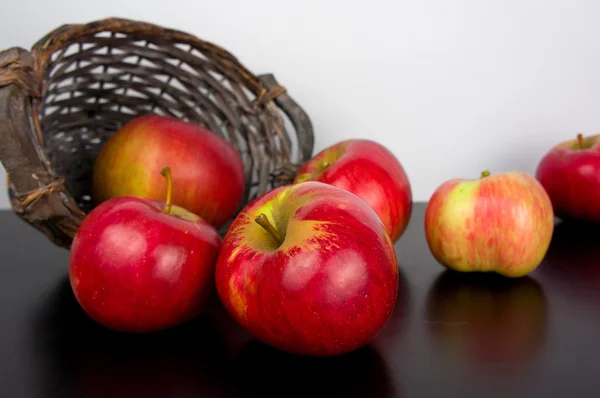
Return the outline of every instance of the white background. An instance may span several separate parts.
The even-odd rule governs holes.
[[[112,16],[141,20],[183,30],[227,48],[256,74],[272,72],[309,114],[313,122],[316,136],[315,152],[342,139],[353,137],[367,137],[381,142],[394,152],[405,167],[411,181],[415,200],[426,201],[443,180],[455,177],[477,177],[483,168],[496,172],[518,169],[533,173],[540,158],[552,146],[581,132],[589,134],[600,130],[600,2],[591,0],[439,0],[301,1],[263,0],[241,1],[211,0],[163,1],[155,0],[45,1],[5,1],[2,7],[0,29],[0,49],[17,46],[28,48],[49,31],[65,23],[81,23]],[[0,208],[8,208],[6,192],[0,193]],[[0,181],[4,181],[4,172],[1,168]]]

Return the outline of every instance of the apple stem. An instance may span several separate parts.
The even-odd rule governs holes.
[[[490,176],[491,173],[487,170],[484,170],[481,174],[481,179],[485,178],[486,177]]]
[[[577,136],[577,138],[580,149],[584,149],[583,135],[580,132]]]
[[[172,213],[171,212],[172,189],[172,178],[170,168],[169,166],[165,166],[161,171],[161,175],[162,175],[166,178],[167,188],[166,198],[164,210],[163,211],[168,214]]]
[[[279,246],[283,243],[284,239],[280,233],[271,223],[267,217],[264,213],[263,213],[256,217],[255,222],[265,229],[274,239]]]

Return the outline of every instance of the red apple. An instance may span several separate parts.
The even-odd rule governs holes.
[[[214,281],[214,270],[222,240],[215,228],[196,215],[170,203],[171,186],[169,168],[164,168],[168,189],[166,202],[134,196],[120,196],[106,201],[94,208],[84,219],[77,232],[71,248],[69,273],[71,285],[77,300],[90,317],[100,324],[116,331],[138,333],[158,331],[186,322],[200,313],[210,294]]]
[[[195,214],[219,228],[234,215],[243,197],[245,185],[244,166],[240,155],[230,143],[210,131],[192,123],[157,115],[144,115],[126,124],[108,139],[104,145],[95,162],[93,177],[93,198],[96,203],[118,196],[138,196],[160,200],[166,188],[164,180],[160,176],[159,172],[164,164],[169,164],[173,170],[174,189],[172,198],[173,204],[182,207]]]
[[[225,237],[216,268],[216,281],[217,291],[225,307],[239,323],[256,338],[269,345],[290,353],[311,356],[333,356],[354,350],[367,344],[387,323],[394,309],[398,290],[398,269],[393,245],[381,221],[372,208],[354,194],[331,185],[317,182],[305,182],[276,188],[250,203],[234,220]]]
[[[584,138],[580,133],[577,139],[566,141],[554,146],[541,160],[536,171],[536,176],[547,192],[552,202],[555,214],[559,217],[565,219],[571,218],[594,222],[600,222],[600,135],[595,135]]]
[[[384,224],[389,235],[394,243],[402,235],[410,219],[412,211],[412,193],[408,178],[402,166],[395,156],[386,148],[382,145],[373,141],[364,139],[350,139],[338,143],[324,149],[307,162],[298,172],[295,182],[317,181],[340,187],[353,193],[368,203],[376,212]]]
[[[427,205],[425,216],[425,226],[426,238],[430,249],[437,261],[447,268],[463,272],[495,272],[508,277],[520,277],[528,274],[538,267],[547,252],[553,234],[554,220],[552,207],[549,197],[538,181],[531,175],[518,171],[507,172],[491,175],[487,171],[477,180],[453,179],[445,182],[435,191]]]

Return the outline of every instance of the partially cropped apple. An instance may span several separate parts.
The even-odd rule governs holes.
[[[121,332],[144,333],[163,330],[190,320],[202,311],[213,288],[215,266],[221,244],[221,239],[216,229],[201,218],[185,209],[171,204],[171,186],[170,169],[166,167],[163,171],[167,181],[167,198],[164,202],[135,196],[121,196],[107,200],[93,209],[82,222],[75,236],[71,247],[69,273],[72,288],[77,300],[88,315],[98,323],[110,329]]]
[[[600,135],[585,136],[579,134],[577,138],[563,142],[551,148],[539,162],[535,175],[547,192],[552,202],[556,216],[563,219],[576,219],[593,222],[600,222]]]
[[[172,197],[173,204],[182,207],[199,216],[219,228],[234,215],[241,203],[245,186],[244,166],[240,155],[230,143],[216,134],[193,123],[157,115],[145,115],[132,120],[112,135],[104,145],[96,160],[93,175],[93,199],[97,204],[113,197],[127,195],[151,198],[158,200],[163,198],[166,186],[159,173],[164,164],[169,164],[173,170],[174,187]]]
[[[295,179],[295,183],[307,181],[319,181],[345,189],[355,194],[368,203],[376,212],[384,224],[389,235],[394,242],[398,240],[405,230],[412,214],[412,191],[407,175],[398,159],[384,146],[371,140],[363,139],[350,139],[338,143],[324,149],[307,162],[299,171]]]
[[[225,307],[242,326],[258,339],[269,345],[291,353],[310,356],[333,356],[352,351],[367,344],[387,323],[394,309],[398,292],[398,268],[393,244],[375,211],[354,194],[334,186],[318,182],[305,182],[276,188],[251,203],[235,218],[224,239],[216,269],[216,283],[218,294]]]
[[[485,170],[479,180],[455,179],[447,181],[437,188],[427,205],[425,216],[425,228],[426,238],[430,249],[437,261],[447,268],[463,272],[495,272],[508,277],[519,277],[527,275],[538,267],[548,250],[554,229],[554,219],[552,205],[546,192],[537,180],[529,174],[518,171],[500,173],[492,175]]]

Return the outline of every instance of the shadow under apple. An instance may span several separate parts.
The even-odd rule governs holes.
[[[529,277],[514,279],[494,274],[462,273],[446,270],[434,282],[427,296],[426,309],[426,320],[430,335],[442,350],[469,363],[477,365],[485,363],[508,363],[515,364],[533,360],[540,351],[546,336],[548,312],[547,301],[542,287],[533,279]]]
[[[157,333],[137,335],[113,332],[96,323],[81,309],[72,292],[68,278],[64,278],[39,309],[32,325],[35,353],[42,362],[38,371],[42,396],[48,396],[47,391],[56,391],[57,396],[72,395],[90,397],[157,397],[198,395],[203,396],[217,395],[223,386],[228,357],[222,343],[220,334],[208,316],[200,316],[186,324]]]
[[[374,343],[380,346],[384,346],[388,349],[403,336],[408,327],[408,320],[410,319],[411,297],[410,287],[407,279],[404,273],[402,264],[399,264],[398,269],[398,293],[393,313],[385,326],[374,339]]]
[[[548,278],[550,283],[566,293],[573,298],[577,298],[596,307],[600,307],[600,300],[596,294],[586,294],[589,290],[595,293],[600,286],[600,224],[596,224],[571,220],[558,223],[555,227],[550,247],[538,271],[542,277]]]
[[[368,345],[349,353],[334,357],[311,357],[294,355],[276,349],[253,339],[243,347],[235,358],[231,372],[232,379],[228,382],[228,397],[304,397],[322,396],[327,397],[365,397],[374,398],[395,396],[396,391],[390,379],[389,371],[384,360],[376,350]]]

